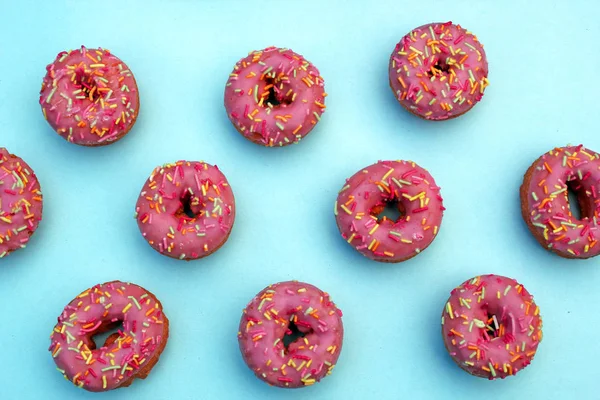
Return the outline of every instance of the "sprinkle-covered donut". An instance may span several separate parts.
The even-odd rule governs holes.
[[[363,255],[376,261],[387,262],[400,262],[410,259],[427,248],[437,235],[442,219],[444,209],[440,189],[427,171],[411,161],[380,161],[359,171],[347,180],[338,195],[334,210],[338,227],[343,239]],[[379,215],[387,206],[396,207],[400,213],[400,217],[395,221]]]
[[[88,49],[82,46],[80,50],[60,52],[53,63],[47,66],[47,73],[43,80],[40,96],[40,104],[45,118],[53,129],[62,137],[72,143],[85,146],[99,146],[111,144],[125,136],[135,123],[139,109],[139,98],[137,85],[133,75],[125,63],[105,49]]]
[[[25,247],[41,221],[43,205],[41,188],[34,171],[20,158],[10,153],[4,148],[0,147],[0,259],[16,250]]]
[[[460,116],[468,111],[481,99],[488,84],[488,64],[483,46],[474,35],[460,26],[448,22],[427,24],[412,30],[397,44],[391,56],[389,66],[389,78],[391,87],[401,105],[415,115],[428,120],[444,120]]]
[[[532,234],[543,247],[565,258],[589,258],[600,254],[600,247],[597,243],[600,236],[598,225],[600,214],[600,155],[580,145],[553,149],[536,160],[525,174],[520,191],[522,215]],[[581,219],[576,218],[571,211],[568,194],[569,188],[576,194],[581,213]]]
[[[289,281],[271,285],[264,289],[253,298],[243,312],[238,333],[239,345],[244,361],[258,378],[271,385],[286,388],[297,388],[312,385],[331,373],[341,352],[343,335],[342,313],[331,300],[328,294],[309,284],[295,281]]]
[[[205,257],[219,249],[228,240],[235,218],[235,202],[233,193],[225,176],[217,167],[203,162],[178,161],[178,162],[156,167],[143,187],[137,202],[135,215],[140,231],[148,243],[159,253],[173,258],[189,260]]]
[[[225,90],[225,107],[229,118],[235,127],[244,137],[253,142],[267,147],[282,146],[297,143],[308,134],[319,121],[325,109],[324,99],[326,95],[324,91],[324,82],[316,67],[300,55],[289,49],[270,47],[263,50],[252,52],[236,64],[227,82]]]
[[[136,378],[145,379],[157,362],[166,345],[169,332],[169,322],[162,310],[162,305],[153,294],[141,287],[133,284],[115,281],[94,286],[80,294],[66,306],[51,334],[51,345],[49,349],[58,368],[65,378],[77,386],[89,391],[98,392],[129,386]],[[117,333],[109,336],[105,344],[98,348],[93,337],[121,326]]]
[[[470,279],[453,290],[442,313],[442,333],[445,346],[451,357],[462,369],[475,376],[491,379],[503,378],[515,374],[530,364],[542,339],[542,322],[538,307],[529,293],[523,286],[513,279],[496,275],[483,275]]]

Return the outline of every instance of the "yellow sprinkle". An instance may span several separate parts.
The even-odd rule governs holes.
[[[379,224],[375,224],[374,226],[369,233],[371,235],[379,228]]]

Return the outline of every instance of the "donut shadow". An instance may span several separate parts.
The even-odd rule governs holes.
[[[468,127],[477,124],[480,118],[473,114],[480,104],[475,104],[473,108],[463,114],[456,117],[437,121],[424,119],[410,112],[399,103],[393,90],[390,86],[389,77],[389,55],[380,61],[381,65],[378,70],[382,71],[382,74],[373,74],[371,83],[371,87],[376,88],[379,95],[375,97],[379,102],[378,107],[387,118],[381,121],[387,125],[386,131],[391,132],[390,136],[385,138],[394,142],[401,138],[405,139],[409,137],[416,140],[423,140],[423,146],[427,145],[426,140],[430,140],[430,135],[443,135],[449,131],[458,131],[462,132],[466,130],[458,127]],[[385,79],[381,79],[381,75],[385,76]],[[401,137],[396,134],[402,133]],[[465,137],[466,141],[471,138]],[[470,134],[474,136],[476,132]]]
[[[441,322],[444,305],[448,299],[450,292],[458,283],[452,282],[445,292],[440,291],[439,295],[435,296],[435,302],[431,302],[426,310],[428,317],[428,326],[426,330],[428,336],[426,341],[429,345],[430,354],[428,358],[435,361],[435,367],[433,364],[431,368],[443,375],[441,385],[448,385],[449,389],[453,391],[457,391],[469,388],[467,393],[481,393],[481,391],[490,390],[490,384],[497,385],[501,384],[507,379],[499,379],[493,380],[494,384],[488,379],[475,376],[462,369],[453,359],[448,352],[444,344]],[[468,277],[475,274],[461,272],[457,282],[465,281]],[[479,275],[490,273],[485,271],[480,271]],[[511,376],[509,380],[516,379]]]
[[[562,257],[542,245],[533,235],[529,227],[520,214],[520,206],[519,209],[518,228],[515,221],[515,232],[518,232],[519,237],[518,239],[520,252],[529,257],[533,256],[537,258],[543,258],[548,261],[545,263],[532,263],[535,267],[539,267],[543,265],[543,268],[546,272],[549,268],[556,272],[564,272],[565,268],[572,270],[584,271],[591,266],[590,264],[595,257],[584,259],[570,259]]]
[[[318,151],[317,147],[323,144],[323,133],[329,129],[329,118],[324,117],[304,138],[297,143],[281,146],[268,147],[253,142],[242,135],[235,127],[228,117],[225,111],[221,109],[220,116],[218,119],[219,129],[223,133],[220,144],[225,152],[235,152],[235,159],[242,159],[246,162],[253,162],[257,164],[264,165],[271,163],[278,165],[297,165],[304,160],[306,153],[314,154]]]
[[[336,219],[333,210],[338,191],[335,191],[336,198],[327,198],[332,201],[322,205],[320,216],[320,221],[327,221],[327,238],[328,242],[323,244],[328,248],[339,250],[344,258],[341,262],[335,262],[334,265],[342,265],[346,268],[350,266],[362,272],[375,270],[380,271],[389,271],[396,270],[400,265],[408,267],[416,263],[415,259],[422,257],[422,254],[418,254],[407,260],[400,262],[384,262],[372,260],[358,251],[343,238],[337,225]],[[421,252],[425,252],[429,246]]]

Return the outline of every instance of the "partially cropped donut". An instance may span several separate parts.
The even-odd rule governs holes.
[[[339,192],[334,210],[337,224],[343,239],[364,256],[376,261],[385,262],[402,262],[415,256],[427,248],[437,235],[441,225],[444,208],[439,188],[428,171],[411,161],[381,161],[362,169],[349,178]],[[381,213],[388,206],[397,208],[400,214],[396,220],[388,218]]]
[[[42,218],[43,200],[40,184],[34,172],[28,164],[19,157],[10,153],[7,149],[0,147],[0,259],[21,248],[25,248],[33,234],[36,230]]]
[[[228,117],[239,132],[247,139],[257,144],[269,147],[282,146],[297,143],[309,133],[320,120],[325,108],[325,96],[324,81],[317,68],[302,56],[289,49],[270,47],[263,50],[251,52],[248,56],[238,61],[228,79],[225,90],[225,106]]]
[[[52,128],[62,137],[72,143],[85,146],[101,146],[111,144],[124,137],[134,125],[139,111],[139,95],[135,78],[127,65],[108,50],[104,49],[88,49],[82,46],[79,50],[60,52],[53,63],[47,66],[47,72],[43,80],[39,101],[45,118]]]
[[[600,216],[600,155],[595,152],[581,145],[556,148],[543,155],[532,164],[526,172],[520,190],[522,216],[533,235],[542,246],[562,257],[583,259],[593,257],[600,253],[598,220]],[[573,215],[568,195],[569,188],[576,194],[581,213],[580,219]]]
[[[389,79],[391,87],[401,105],[413,114],[428,120],[444,120],[457,117],[469,111],[483,96],[485,88],[489,85],[488,78],[488,65],[485,51],[475,35],[458,25],[448,22],[427,24],[414,29],[402,38],[391,55],[389,65]]]
[[[144,239],[159,253],[170,257],[185,260],[203,258],[217,251],[227,240],[231,232],[235,218],[235,199],[231,188],[225,176],[217,167],[203,162],[180,161],[155,168],[141,190],[136,206],[135,217]]]
[[[163,311],[161,304],[155,296],[145,289],[134,284],[114,281],[94,286],[80,294],[66,306],[51,334],[51,344],[49,349],[60,373],[75,385],[83,389],[94,392],[100,392],[128,386],[136,379],[145,379],[157,362],[166,345],[169,334],[169,322]],[[94,336],[118,327],[123,326],[117,333],[110,335],[104,344],[95,343]]]
[[[343,334],[342,313],[332,301],[329,295],[312,285],[295,281],[290,281],[270,285],[257,294],[250,302],[244,310],[240,323],[238,335],[240,349],[244,360],[257,377],[270,385],[286,388],[298,388],[312,385],[331,373],[335,366],[342,348]]]
[[[453,360],[465,371],[475,376],[490,379],[503,378],[514,375],[530,364],[542,339],[542,322],[539,309],[532,296],[523,286],[513,279],[497,275],[481,275],[466,281],[452,291],[442,313],[442,333],[445,346]]]

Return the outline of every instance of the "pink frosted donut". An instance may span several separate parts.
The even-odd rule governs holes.
[[[295,281],[289,281],[270,285],[255,296],[246,307],[241,318],[238,336],[240,349],[245,362],[258,378],[271,385],[286,388],[297,388],[312,385],[331,373],[341,352],[343,337],[342,313],[331,300],[328,294],[309,284]]]
[[[98,392],[129,386],[136,378],[145,379],[157,362],[166,345],[169,332],[169,322],[162,310],[162,305],[153,294],[141,287],[133,284],[114,281],[92,287],[79,295],[66,306],[51,334],[51,345],[49,349],[58,368],[65,378],[77,386],[89,391]],[[116,328],[123,324],[117,333],[110,335],[102,347],[97,347],[93,337]]]
[[[542,339],[542,321],[533,297],[523,286],[513,279],[496,275],[483,275],[470,279],[453,290],[442,314],[442,333],[445,346],[453,360],[463,369],[472,375],[490,379],[504,378],[515,374],[530,364]]]
[[[339,192],[334,210],[338,227],[343,239],[363,255],[376,261],[385,262],[399,262],[408,260],[427,248],[437,235],[442,219],[444,209],[440,189],[427,171],[411,161],[380,161],[359,171],[349,179]],[[386,206],[397,207],[401,217],[394,221],[380,215]]]
[[[320,119],[325,109],[324,100],[325,96],[323,79],[316,68],[300,55],[288,49],[270,47],[260,51],[254,51],[237,63],[229,77],[225,90],[225,107],[228,115],[234,126],[244,137],[253,142],[267,147],[282,146],[297,143],[309,133]]]
[[[217,167],[203,162],[179,161],[155,168],[142,189],[136,207],[136,217],[141,234],[153,248],[162,254],[173,258],[189,260],[205,257],[216,251],[227,241],[234,223],[235,213],[235,202],[233,193],[226,178]]]
[[[41,188],[34,171],[20,158],[10,153],[4,148],[0,147],[0,259],[16,250],[25,247],[41,221],[43,205]]]
[[[489,85],[488,78],[488,64],[483,46],[474,35],[460,26],[448,22],[428,24],[418,27],[402,38],[395,48],[390,58],[389,69],[390,85],[398,100],[409,112],[428,120],[444,120],[460,116],[470,110],[483,96],[485,88]]]
[[[593,257],[600,253],[598,220],[600,216],[600,155],[580,145],[553,149],[536,160],[526,172],[520,191],[522,215],[531,232],[542,246],[562,257],[583,259]],[[581,220],[572,215],[569,202],[568,189],[572,189],[577,197],[581,213]]]
[[[87,49],[82,46],[80,50],[60,52],[53,63],[46,67],[47,73],[43,80],[40,96],[40,103],[45,118],[54,130],[69,142],[85,146],[99,146],[111,144],[125,136],[134,125],[139,111],[139,102],[138,89],[133,75],[125,63],[105,49]]]

